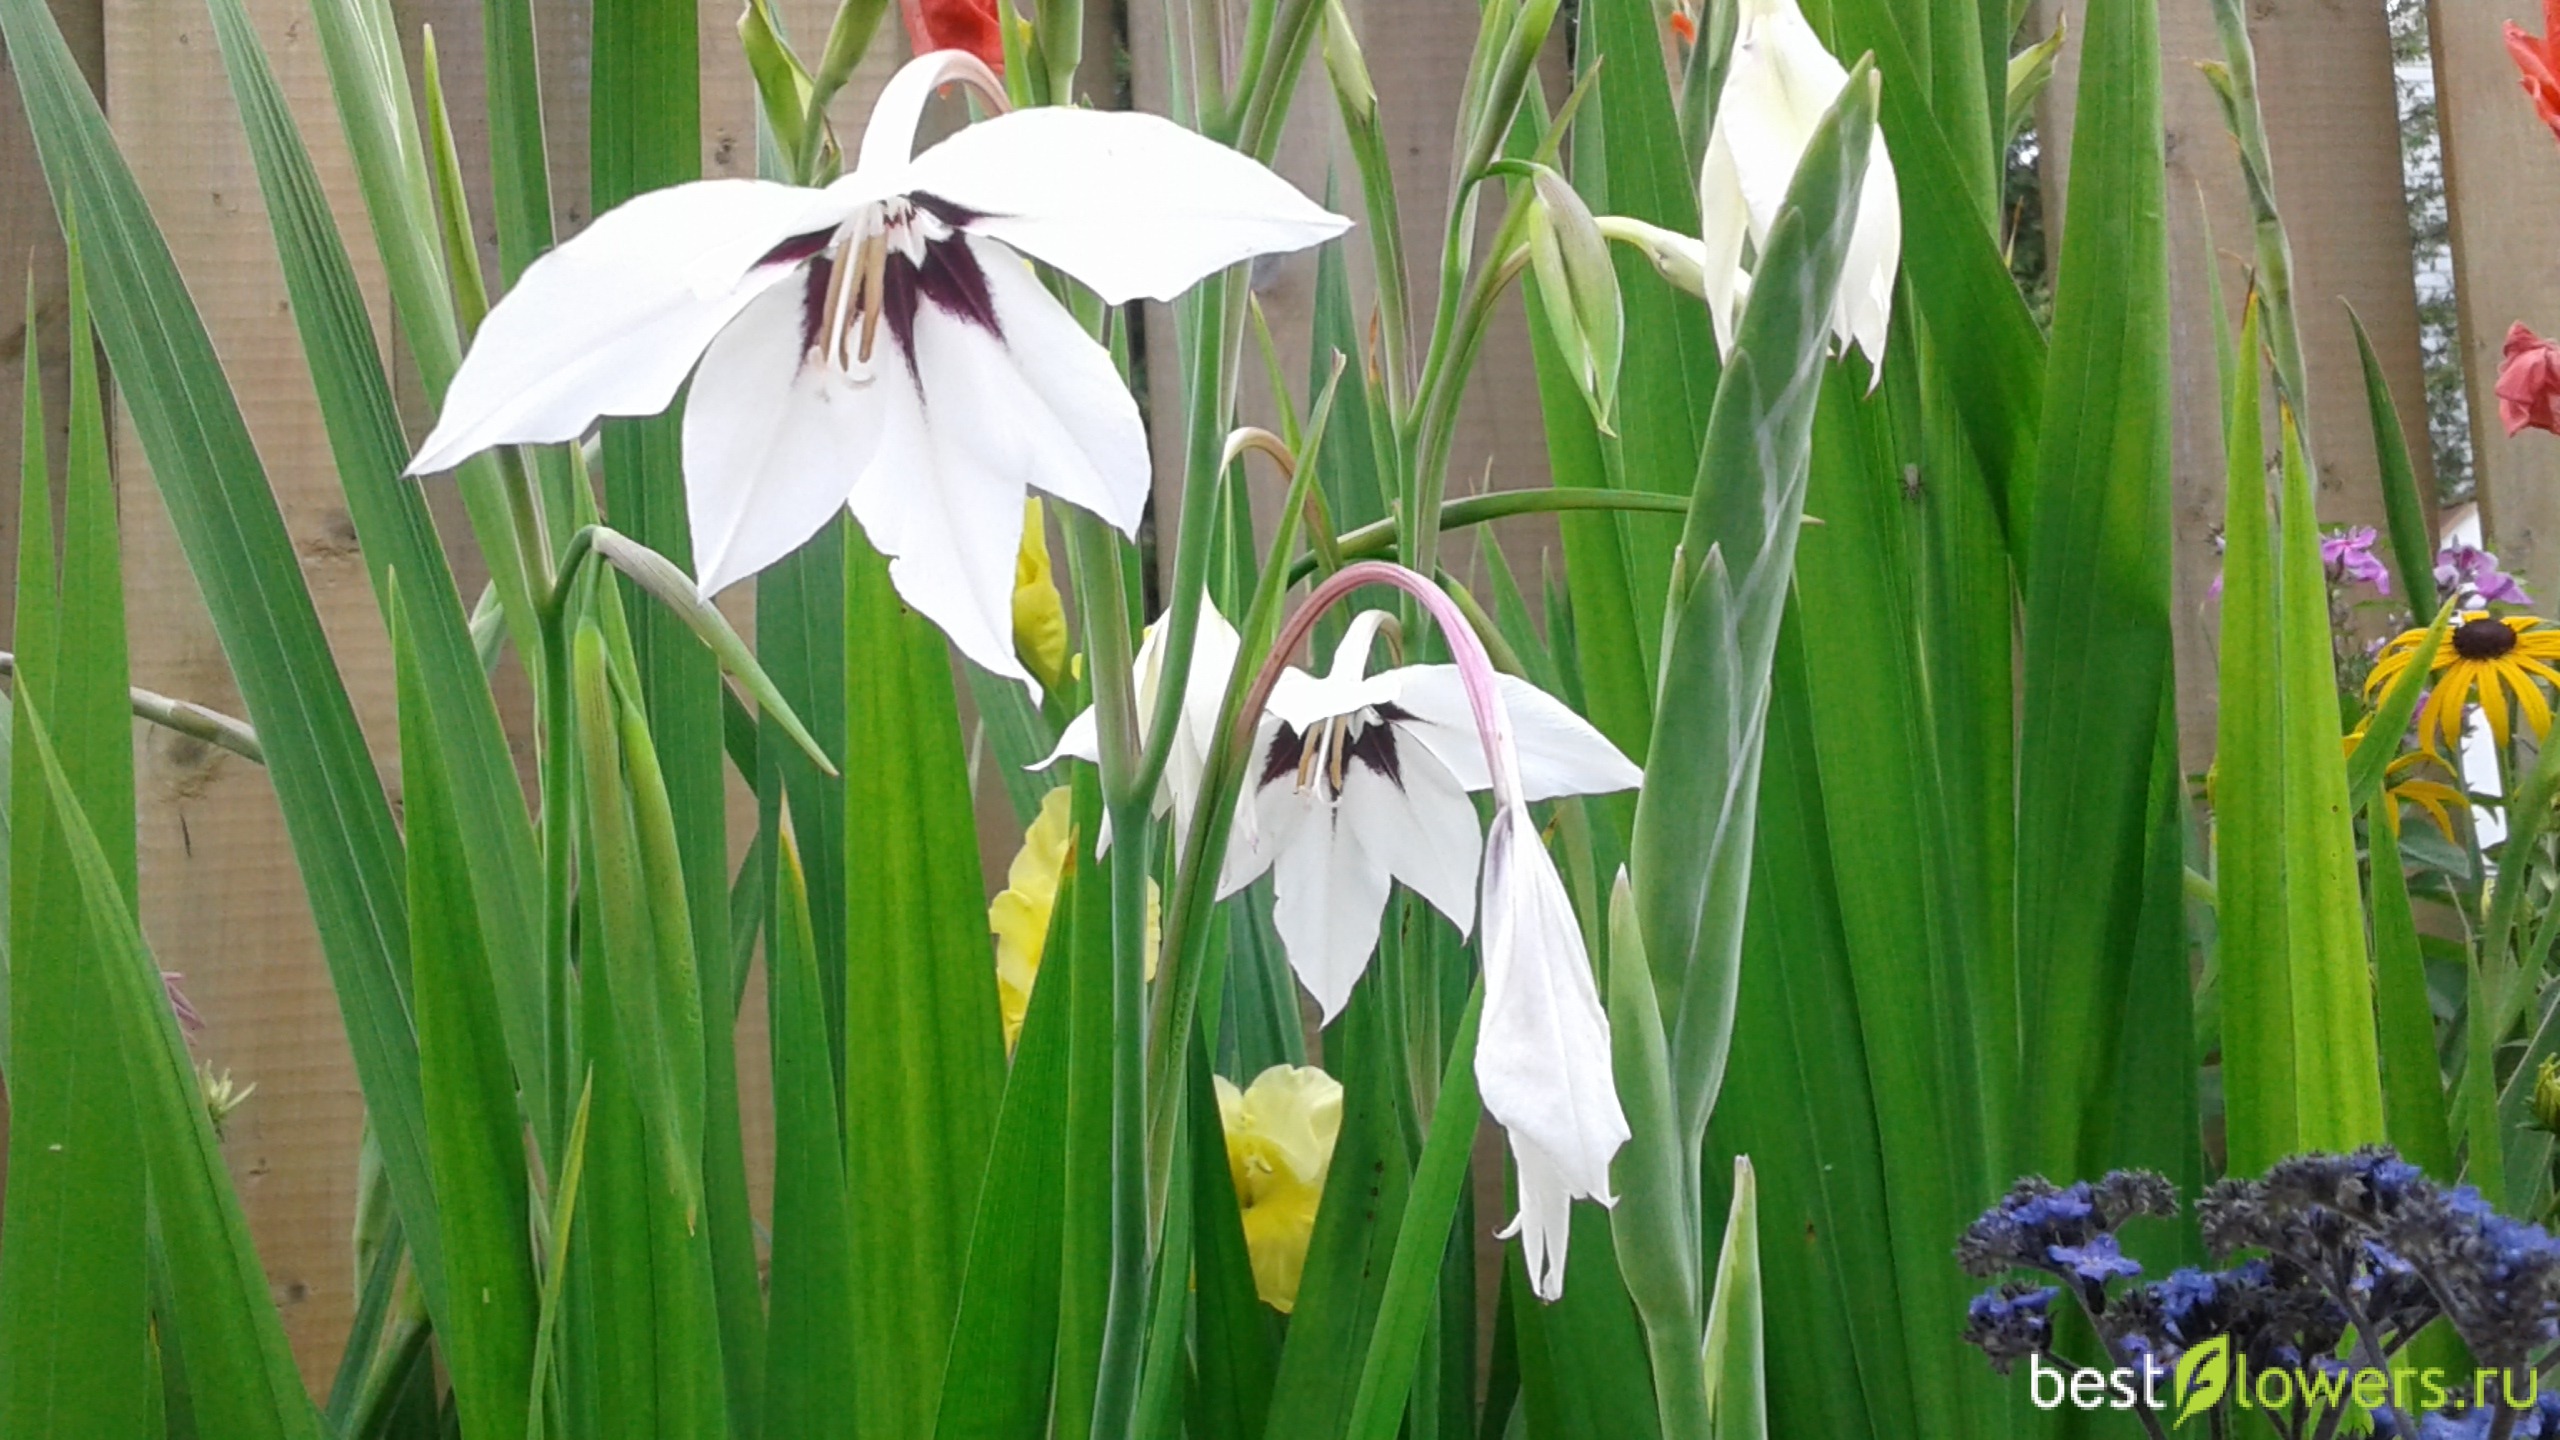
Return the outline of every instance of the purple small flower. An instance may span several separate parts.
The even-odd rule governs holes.
[[[2530,604],[2530,598],[2516,578],[2502,570],[2495,554],[2466,543],[2447,544],[2436,556],[2435,577],[2439,591],[2463,596],[2479,604]]]
[[[2075,1246],[2050,1246],[2047,1251],[2047,1260],[2062,1274],[2090,1285],[2102,1285],[2109,1280],[2140,1275],[2142,1266],[2122,1254],[2115,1235],[2100,1232],[2083,1244]]]
[[[2380,595],[2391,594],[2389,570],[2373,552],[2378,533],[2372,526],[2354,526],[2339,534],[2323,535],[2320,546],[2321,559],[2332,579],[2352,579],[2368,584]]]

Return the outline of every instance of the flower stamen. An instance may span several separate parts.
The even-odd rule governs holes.
[[[866,238],[860,257],[861,274],[856,299],[857,312],[861,319],[861,336],[857,358],[860,364],[867,366],[872,359],[879,325],[884,311],[888,243],[885,231],[875,233]]]

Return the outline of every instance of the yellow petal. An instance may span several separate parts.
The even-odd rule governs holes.
[[[1256,1078],[1244,1093],[1243,1102],[1248,1127],[1268,1146],[1274,1168],[1296,1182],[1321,1187],[1341,1125],[1342,1089],[1338,1081],[1317,1067],[1272,1066]]]
[[[2519,706],[2538,741],[2548,733],[2551,723],[2551,708],[2531,673],[2511,673],[2509,677]],[[2517,666],[2516,671],[2522,672],[2523,666]]]
[[[1308,1192],[1258,1204],[1246,1210],[1243,1219],[1250,1263],[1259,1297],[1283,1314],[1292,1313],[1298,1293],[1317,1208],[1318,1192]]]
[[[1244,1128],[1242,1091],[1224,1075],[1212,1075],[1230,1164],[1231,1178],[1242,1204],[1248,1187],[1247,1153],[1252,1143]]]
[[[1285,1314],[1293,1308],[1306,1251],[1341,1123],[1342,1091],[1338,1082],[1318,1068],[1283,1066],[1270,1067],[1242,1091],[1222,1075],[1215,1080],[1233,1181],[1236,1185],[1258,1296]]]
[[[1055,583],[1043,525],[1041,502],[1035,498],[1025,500],[1025,522],[1017,559],[1015,583],[1011,601],[1015,654],[1044,686],[1055,690],[1065,682],[1068,662],[1067,629],[1060,593]]]
[[[1047,793],[1008,871],[1008,888],[997,895],[988,908],[989,928],[995,939],[1000,1002],[1008,1050],[1017,1039],[1042,958],[1058,887],[1072,841],[1072,792],[1060,786]]]
[[[1156,978],[1161,942],[1161,895],[1159,885],[1153,877],[1147,877],[1144,922],[1144,979],[1150,983]]]
[[[2503,748],[2508,742],[2511,732],[2506,690],[2500,671],[2494,665],[2483,668],[2478,678],[2478,691],[2482,707],[2497,743]]]

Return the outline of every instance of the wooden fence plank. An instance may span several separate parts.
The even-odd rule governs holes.
[[[2560,230],[2560,152],[2517,84],[2517,73],[2502,41],[2502,23],[2514,19],[2538,34],[2544,25],[2539,6],[2526,0],[2434,0],[2431,22],[2463,363],[2483,520],[2491,547],[2546,601],[2560,584],[2560,441],[2535,432],[2507,438],[2498,420],[2494,388],[2504,335],[2515,320],[2546,333],[2560,331],[2560,250],[2551,240]]]
[[[42,369],[50,428],[47,450],[59,475],[67,415],[64,254],[51,203],[4,47],[0,44],[0,292],[0,386],[11,398],[22,394],[24,367],[32,361]],[[53,9],[70,47],[94,86],[102,85],[104,74],[103,12],[100,0],[56,0]],[[0,634],[10,633],[15,591],[16,505],[10,503],[0,527]],[[0,412],[0,486],[13,496],[19,470],[21,429],[14,401]],[[35,280],[38,323],[30,334],[26,310],[27,282],[31,271]]]
[[[145,924],[209,1021],[201,1053],[261,1090],[232,1128],[232,1163],[307,1380],[326,1383],[350,1316],[354,1156],[363,1114],[334,1003],[269,786],[254,766],[155,731],[141,740]],[[115,0],[105,18],[105,54],[117,127],[236,383],[356,700],[386,768],[393,765],[388,655],[314,405],[255,183],[203,12],[195,0]],[[237,711],[238,698],[135,444],[120,443],[137,682]],[[310,144],[386,333],[379,274],[309,20],[295,0],[251,0],[251,9]],[[585,2],[544,0],[538,14],[558,216],[565,235],[585,219]],[[753,173],[753,96],[725,7],[703,9],[706,174]],[[487,222],[476,4],[403,4],[400,29],[413,51],[419,22],[436,22],[468,165],[484,186],[475,213]],[[748,1091],[747,1143],[760,1206],[771,1157],[760,999],[749,997],[738,1056]],[[855,129],[896,56],[883,54],[856,79],[839,107]],[[439,493],[439,520],[468,583],[478,576],[458,507]],[[795,0],[785,12],[797,35],[822,36],[831,7]],[[752,799],[739,790],[732,811],[732,841],[742,848],[752,830]],[[5,213],[13,238],[25,211],[13,202]],[[521,737],[522,695],[509,710]]]
[[[324,1382],[350,1311],[353,1154],[363,1115],[337,1010],[269,783],[257,766],[165,732],[146,732],[139,748],[144,927],[208,1021],[199,1053],[261,1088],[231,1124],[228,1155],[305,1376]],[[361,716],[385,756],[391,741],[391,679],[388,654],[315,405],[255,177],[218,60],[207,13],[197,0],[118,0],[106,10],[108,89],[114,125],[231,374]],[[237,693],[138,446],[128,432],[118,446],[135,682],[239,714]],[[252,0],[248,6],[350,234],[365,234],[312,23],[291,0]],[[358,274],[381,308],[380,267],[357,245]]]

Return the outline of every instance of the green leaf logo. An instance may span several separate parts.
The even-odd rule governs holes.
[[[2219,1335],[2189,1349],[2179,1358],[2174,1371],[2175,1392],[2182,1402],[2174,1425],[2182,1428],[2188,1419],[2219,1404],[2228,1389],[2230,1362],[2230,1340],[2228,1335]]]

